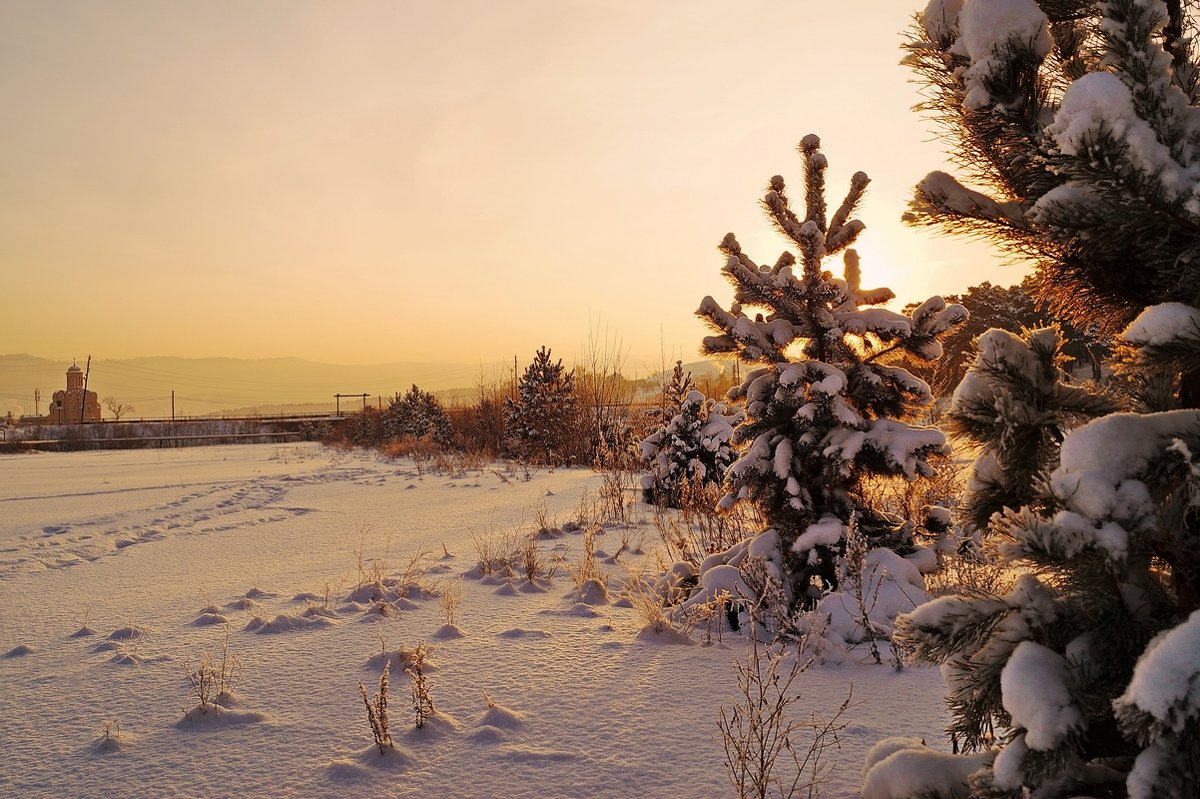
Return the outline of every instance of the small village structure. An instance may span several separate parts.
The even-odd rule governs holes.
[[[101,409],[97,392],[86,389],[84,371],[74,363],[66,371],[66,389],[55,391],[44,423],[56,425],[78,424],[101,421]]]

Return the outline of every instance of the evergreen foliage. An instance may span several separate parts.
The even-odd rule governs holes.
[[[1190,39],[1177,34],[1195,29],[1178,0],[1165,6],[1160,0],[970,0],[966,3],[932,0],[912,31],[906,60],[925,85],[928,99],[921,107],[941,123],[955,142],[954,159],[967,178],[989,193],[973,191],[946,173],[933,172],[918,185],[907,220],[988,238],[1016,259],[1034,258],[1038,271],[1033,287],[1054,315],[1084,328],[1096,324],[1115,334],[1146,306],[1171,300],[1200,306],[1200,115],[1196,64]]]
[[[384,439],[383,414],[373,406],[366,406],[359,412],[351,414],[346,429],[347,439],[351,444],[361,447],[369,447],[379,445]]]
[[[949,333],[942,341],[945,354],[936,361],[905,363],[906,368],[928,382],[936,398],[951,395],[973,363],[975,352],[974,341],[993,327],[1017,334],[1054,325],[1061,327],[1059,350],[1067,358],[1063,367],[1073,374],[1082,368],[1089,368],[1091,379],[1098,383],[1102,378],[1102,361],[1111,354],[1107,336],[1097,335],[1094,326],[1082,329],[1056,319],[1036,307],[1032,277],[1027,277],[1020,284],[1004,287],[985,281],[958,295],[944,294],[945,301],[963,305],[970,314],[969,320]],[[916,304],[906,306],[906,311],[916,308]]]
[[[551,362],[551,350],[543,346],[538,351],[518,382],[518,397],[516,401],[508,400],[508,430],[515,454],[533,463],[566,465],[572,460],[580,434],[578,427],[578,412],[573,371],[569,372],[563,367],[561,360]]]
[[[428,438],[443,446],[450,446],[453,439],[453,432],[449,418],[439,400],[431,393],[422,390],[414,384],[403,396],[396,393],[383,413],[382,423],[385,436],[389,439],[397,439],[409,436],[416,438]]]
[[[804,209],[794,211],[781,176],[772,177],[762,204],[775,227],[799,253],[785,251],[773,267],[754,264],[731,233],[719,245],[727,260],[722,270],[735,288],[734,302],[727,311],[707,296],[697,312],[717,334],[703,339],[706,353],[734,356],[753,367],[729,397],[745,400],[745,417],[732,436],[742,453],[728,471],[724,508],[740,500],[757,502],[781,546],[783,589],[792,603],[813,601],[820,591],[836,586],[836,559],[844,545],[845,530],[853,519],[872,544],[905,545],[906,528],[865,502],[863,487],[867,480],[895,477],[913,479],[934,474],[933,461],[947,450],[942,432],[914,427],[903,421],[932,400],[927,384],[891,362],[902,353],[928,360],[942,355],[939,339],[968,316],[963,308],[934,297],[908,315],[874,307],[894,297],[890,290],[861,288],[857,253],[849,248],[864,226],[852,217],[869,181],[863,172],[854,174],[848,194],[832,216],[827,216],[824,184],[827,164],[816,136],[809,135],[799,145],[805,168]],[[841,280],[823,269],[825,259],[844,251],[845,277]]]
[[[663,411],[666,421],[640,444],[642,460],[649,462],[651,472],[642,479],[643,492],[647,501],[678,508],[685,487],[722,483],[727,467],[737,458],[731,442],[734,426],[742,420],[741,412],[731,412],[725,404],[706,397],[696,389],[689,373],[684,374],[681,362],[676,362],[671,382],[663,386]]]
[[[1028,331],[1020,337],[1001,329],[992,328],[979,337],[975,362],[959,384],[943,421],[943,427],[976,449],[977,455],[959,512],[977,530],[985,530],[992,515],[1006,508],[1017,509],[1034,502],[1039,478],[1058,465],[1058,448],[1067,429],[1115,409],[1112,399],[1086,386],[1068,383],[1062,368],[1061,334],[1054,327]]]
[[[972,797],[1194,797],[1200,795],[1198,621],[1200,598],[1200,421],[1200,397],[1200,115],[1190,21],[1181,2],[1153,0],[933,0],[920,17],[908,60],[928,84],[933,109],[955,137],[960,167],[995,196],[970,191],[947,175],[934,173],[919,185],[909,219],[991,238],[1011,253],[1035,258],[1038,297],[1075,323],[1124,331],[1122,360],[1129,384],[1142,387],[1138,407],[1161,412],[1110,413],[1057,436],[1100,406],[1082,394],[1071,397],[1049,369],[1056,344],[1051,334],[1035,330],[1025,342],[995,334],[980,344],[1007,353],[1003,369],[980,360],[975,388],[959,392],[981,409],[958,420],[995,462],[1010,456],[1015,481],[1039,464],[1046,477],[991,521],[1004,566],[1023,575],[1005,595],[974,591],[941,597],[898,619],[897,632],[918,658],[943,664],[955,738],[968,752],[1000,744],[994,760],[969,778]],[[1025,399],[1008,398],[1022,384]]]

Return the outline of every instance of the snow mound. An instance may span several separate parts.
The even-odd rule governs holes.
[[[992,756],[991,752],[971,755],[954,755],[930,749],[916,738],[888,738],[878,743],[869,751],[866,760],[867,764],[860,799],[961,799],[969,795],[967,777],[988,763]]]
[[[508,740],[509,735],[505,730],[489,725],[483,725],[467,734],[467,737],[476,743],[481,744],[493,744],[502,742]]]
[[[20,644],[7,652],[2,656],[5,658],[13,658],[22,657],[33,653],[37,651],[35,647],[25,644]]]
[[[523,763],[554,762],[560,762],[581,759],[581,754],[576,751],[564,750],[533,746],[511,744],[501,747],[497,753],[502,757],[513,762]]]
[[[547,638],[551,637],[549,633],[543,630],[528,630],[521,628],[511,628],[496,634],[496,637],[500,638],[509,639],[538,638]]]
[[[142,626],[136,625],[129,625],[115,630],[108,636],[108,640],[113,641],[122,641],[135,639],[139,639],[147,633],[148,629]]]
[[[636,639],[644,642],[665,645],[682,645],[689,646],[694,643],[687,635],[673,627],[667,626],[657,626],[650,624],[637,633]]]
[[[385,748],[382,753],[374,744],[348,757],[332,759],[325,767],[330,778],[339,781],[356,781],[368,778],[380,771],[402,771],[411,767],[415,761],[411,754],[399,747]]]
[[[184,712],[184,717],[174,724],[175,728],[183,730],[200,729],[214,729],[260,723],[266,721],[267,717],[261,713],[224,707],[220,705],[211,704],[203,709],[199,704]]]
[[[244,627],[244,631],[266,634],[315,629],[328,627],[334,624],[332,620],[323,616],[306,617],[286,614],[280,614],[271,620],[255,615]]]
[[[123,731],[115,734],[99,734],[92,742],[90,748],[93,753],[101,755],[115,754],[125,751],[136,741],[137,736]]]
[[[410,743],[419,743],[443,738],[458,732],[462,727],[461,723],[453,717],[441,711],[436,710],[425,719],[423,726],[409,728],[401,736]]]
[[[593,606],[580,602],[576,602],[568,608],[564,609],[543,609],[538,611],[538,615],[551,616],[589,618],[597,618],[604,615]],[[617,605],[624,607],[632,607],[631,603],[626,599],[620,601],[625,601],[626,605]]]
[[[498,596],[515,596],[518,592],[511,580],[505,582],[493,593]]]
[[[165,656],[160,656],[154,657],[144,656],[135,651],[118,650],[109,660],[109,662],[118,665],[125,665],[138,666],[147,663],[163,661],[169,659]]]
[[[230,610],[252,610],[261,606],[261,604],[253,599],[245,597],[242,597],[227,604],[226,608]]]
[[[87,625],[83,625],[69,637],[76,638],[92,636],[99,633],[93,628]]]
[[[607,587],[604,582],[598,579],[593,578],[586,580],[577,588],[568,593],[567,597],[577,603],[593,606],[598,605],[606,605],[610,603]]]
[[[222,624],[226,624],[230,621],[227,617],[218,613],[203,612],[192,623],[193,626],[206,626]]]
[[[517,729],[525,725],[525,714],[502,705],[492,704],[483,712],[478,721],[478,726],[505,729]]]
[[[376,672],[381,672],[385,665],[390,663],[392,674],[403,674],[407,667],[411,664],[412,650],[407,650],[403,648],[392,650],[387,650],[376,653],[368,658],[364,664],[364,669]],[[429,659],[430,652],[426,651],[426,658],[423,662],[422,667],[425,672],[438,671],[438,666]]]
[[[460,629],[457,625],[448,623],[441,626],[431,634],[431,638],[442,640],[453,640],[465,637],[466,633]]]

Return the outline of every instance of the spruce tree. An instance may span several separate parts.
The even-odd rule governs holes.
[[[945,437],[937,430],[912,426],[906,420],[932,400],[927,384],[891,362],[902,353],[927,360],[941,355],[939,338],[966,318],[966,310],[932,297],[907,316],[877,306],[893,298],[891,290],[861,288],[857,253],[849,248],[865,225],[852,217],[869,181],[861,171],[853,176],[848,194],[832,216],[827,215],[825,192],[826,160],[816,136],[805,136],[799,148],[805,165],[804,207],[794,210],[781,177],[772,177],[762,204],[774,226],[797,251],[785,251],[772,267],[754,264],[731,233],[719,245],[727,261],[722,271],[735,288],[734,302],[727,310],[707,296],[697,313],[717,332],[702,342],[707,354],[734,356],[753,367],[729,397],[745,401],[745,417],[732,436],[742,453],[728,471],[724,508],[738,501],[756,502],[780,544],[774,559],[789,602],[809,604],[837,584],[837,558],[844,546],[846,530],[854,523],[872,545],[905,546],[908,529],[864,499],[864,483],[882,478],[916,479],[934,474],[933,462],[946,451]],[[825,259],[844,252],[844,279],[824,270]]]
[[[567,371],[560,360],[551,362],[551,350],[543,346],[538,351],[518,382],[518,397],[516,401],[508,400],[508,433],[512,436],[515,453],[533,463],[567,465],[578,452],[581,435],[573,371]]]
[[[389,438],[396,439],[408,436],[416,438],[428,438],[442,446],[449,446],[453,439],[451,422],[440,402],[432,393],[422,390],[414,383],[404,395],[395,394],[383,414],[382,424],[385,435]]]
[[[737,457],[731,443],[734,426],[742,420],[741,412],[731,411],[726,404],[706,397],[696,389],[689,373],[684,376],[681,363],[677,363],[672,382],[664,387],[664,410],[671,414],[657,430],[640,443],[640,452],[643,460],[649,462],[650,471],[642,480],[643,494],[647,501],[678,508],[686,491],[708,485],[721,485],[727,468]]]

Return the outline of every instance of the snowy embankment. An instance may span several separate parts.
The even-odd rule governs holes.
[[[657,536],[649,523],[597,537],[597,559],[610,576],[608,591],[583,604],[565,567],[578,562],[584,535],[570,532],[538,542],[547,561],[562,557],[553,579],[536,583],[476,576],[475,538],[532,530],[539,507],[559,524],[574,517],[586,491],[595,497],[601,477],[585,470],[538,471],[527,481],[491,468],[451,479],[365,454],[302,446],[255,445],[168,450],[0,456],[0,654],[0,795],[30,797],[268,796],[643,797],[729,796],[717,723],[718,706],[737,700],[733,663],[745,653],[736,634],[709,646],[642,634],[638,614],[620,603],[621,565],[604,562],[627,537],[652,552]],[[798,678],[802,711],[833,712],[853,682],[856,701],[826,797],[856,796],[864,753],[883,736],[916,735],[938,746],[944,721],[938,672],[851,664],[817,667]],[[219,656],[227,622],[230,653],[241,659],[242,678],[222,704],[199,715],[184,674],[205,653]],[[382,759],[373,744],[357,683],[375,692],[386,653],[392,653],[390,717],[397,751]],[[437,714],[423,730],[413,730],[402,656],[421,640],[431,645],[427,677]],[[433,591],[407,590],[400,572],[423,550],[424,585],[443,588],[464,575],[455,631]],[[361,584],[378,566],[386,580],[380,593]]]

